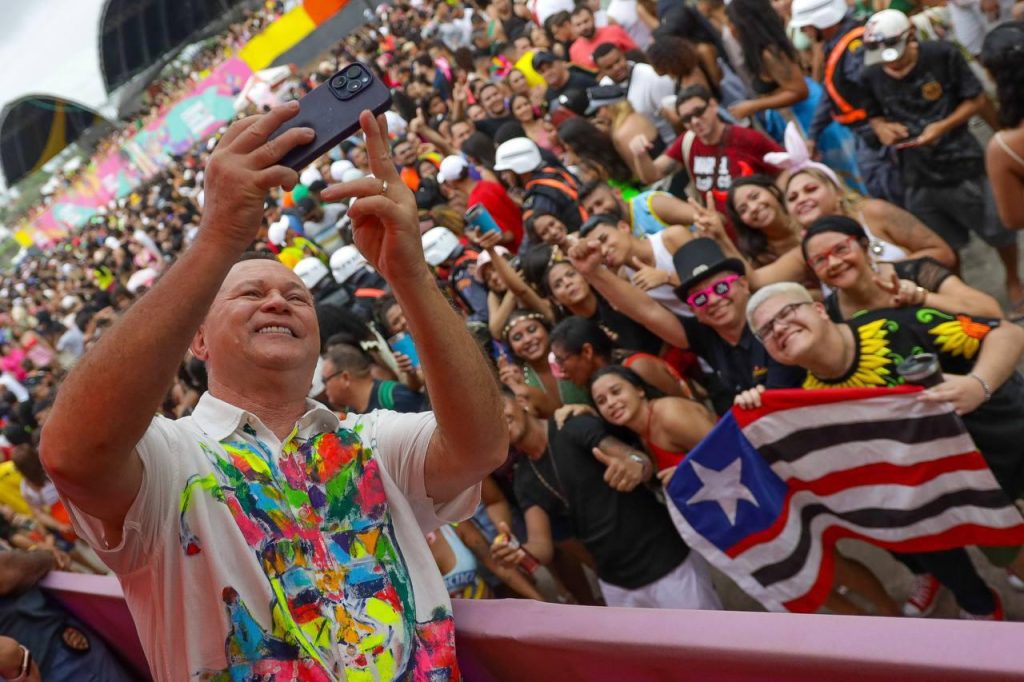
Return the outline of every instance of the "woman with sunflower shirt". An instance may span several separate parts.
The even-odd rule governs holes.
[[[897,386],[904,383],[896,369],[905,359],[920,353],[936,354],[945,380],[920,394],[919,401],[952,403],[998,482],[1011,499],[1017,499],[1024,490],[1024,377],[1015,369],[1024,349],[1024,329],[999,320],[978,318],[926,308],[880,309],[858,313],[845,323],[832,322],[822,304],[814,302],[809,292],[797,283],[779,283],[764,288],[752,295],[747,308],[748,323],[775,361],[807,369],[806,389]],[[962,549],[946,552],[912,555],[908,565],[924,568],[954,591],[964,612],[973,617],[1001,617],[1001,607],[993,592],[980,593],[980,580]],[[757,391],[738,396],[737,403],[747,408],[760,404]],[[1011,567],[1013,573],[1024,576],[1024,558],[1018,557]]]

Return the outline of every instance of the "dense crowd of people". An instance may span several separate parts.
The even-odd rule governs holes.
[[[499,595],[587,604],[681,608],[721,608],[707,564],[681,540],[670,519],[661,490],[677,466],[733,405],[755,408],[764,389],[889,386],[901,384],[895,361],[923,351],[936,353],[947,379],[929,395],[953,404],[1010,500],[1024,493],[1024,455],[1017,432],[1024,421],[1024,381],[1015,369],[1024,348],[1024,290],[1018,270],[1017,229],[1024,228],[1024,25],[1007,2],[849,3],[843,0],[702,0],[694,4],[646,1],[496,0],[380,6],[379,22],[359,28],[288,90],[300,97],[351,60],[363,61],[392,90],[391,157],[417,201],[425,257],[441,288],[494,366],[512,444],[507,462],[485,479],[482,502],[471,521],[444,526],[427,539],[451,596],[481,598]],[[204,206],[204,172],[214,144],[204,142],[59,244],[26,258],[0,281],[0,314],[5,464],[0,464],[0,532],[5,546],[42,557],[49,567],[98,572],[106,570],[79,537],[38,458],[38,437],[64,375],[195,240]],[[431,409],[407,313],[353,244],[347,204],[321,200],[325,188],[371,174],[366,144],[358,134],[300,173],[300,184],[267,197],[260,236],[251,246],[293,269],[314,296],[322,356],[310,394],[341,413]],[[837,588],[827,605],[835,612],[925,616],[943,586],[954,593],[964,618],[1003,620],[1002,602],[962,550],[899,557],[915,573],[912,593],[899,596],[857,560],[837,554]],[[1006,306],[960,277],[961,255],[973,232],[1003,267]],[[207,389],[205,364],[189,353],[167,391],[161,412],[171,418],[189,415]],[[996,557],[1010,585],[1024,589],[1024,558]],[[881,326],[890,331],[885,343],[868,342]]]

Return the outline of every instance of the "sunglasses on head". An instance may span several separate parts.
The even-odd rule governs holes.
[[[680,120],[682,124],[687,125],[695,119],[700,117],[707,111],[709,104],[705,103],[704,105],[686,114],[680,115]]]
[[[691,308],[698,309],[703,308],[709,304],[712,294],[720,297],[724,297],[728,295],[732,289],[733,283],[740,279],[740,275],[732,274],[720,280],[709,286],[694,293],[687,297],[686,301]]]

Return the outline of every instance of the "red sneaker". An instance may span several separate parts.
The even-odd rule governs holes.
[[[912,617],[924,617],[931,613],[937,603],[937,597],[942,587],[941,583],[930,574],[916,574],[914,578],[914,582],[910,595],[902,606],[902,611],[905,616]]]

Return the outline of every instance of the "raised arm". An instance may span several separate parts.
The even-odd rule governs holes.
[[[249,117],[233,124],[221,140],[206,166],[206,203],[197,240],[159,280],[147,294],[134,304],[82,359],[65,380],[41,435],[40,458],[59,490],[84,511],[103,521],[109,543],[118,541],[124,518],[142,483],[142,465],[134,449],[146,431],[173,380],[188,347],[228,271],[259,232],[266,192],[274,186],[293,187],[298,179],[295,171],[275,164],[292,147],[312,141],[313,130],[297,127],[268,142],[267,137],[298,111],[298,103],[290,103],[263,115]],[[128,371],[111,371],[115,368],[132,368]]]
[[[904,249],[908,254],[907,258],[931,257],[946,267],[956,268],[957,256],[945,241],[908,211],[885,201],[874,199],[870,199],[864,202],[862,210],[864,218],[879,237]]]
[[[593,241],[581,241],[569,251],[570,261],[595,289],[599,292],[617,309],[648,329],[668,343],[684,349],[690,347],[683,325],[670,311],[653,300],[641,289],[617,276],[600,263],[601,257],[599,245]]]
[[[374,118],[369,112],[363,112],[360,121],[367,143],[367,153],[374,176],[326,188],[321,195],[326,202],[357,196],[348,214],[352,218],[354,240],[361,253],[390,284],[400,307],[405,311],[408,327],[417,345],[426,384],[438,425],[428,447],[424,475],[427,494],[437,503],[446,502],[476,484],[507,459],[508,437],[498,388],[481,351],[460,319],[437,288],[423,255],[416,204],[412,192],[403,184],[389,153],[385,117]]]
[[[1016,325],[1005,322],[998,327],[991,330],[984,338],[976,361],[969,375],[945,375],[942,383],[923,392],[920,399],[933,402],[952,402],[958,415],[971,413],[990,397],[991,392],[995,391],[1012,376],[1024,349],[1024,330]]]
[[[499,277],[505,283],[509,290],[522,305],[543,314],[549,322],[554,323],[555,319],[554,312],[550,301],[542,297],[532,288],[525,281],[512,267],[507,260],[498,253],[495,248],[500,242],[500,234],[495,232],[483,233],[477,231],[469,233],[470,238],[490,253],[492,266]],[[498,334],[492,334],[496,338],[500,336],[500,329]]]

